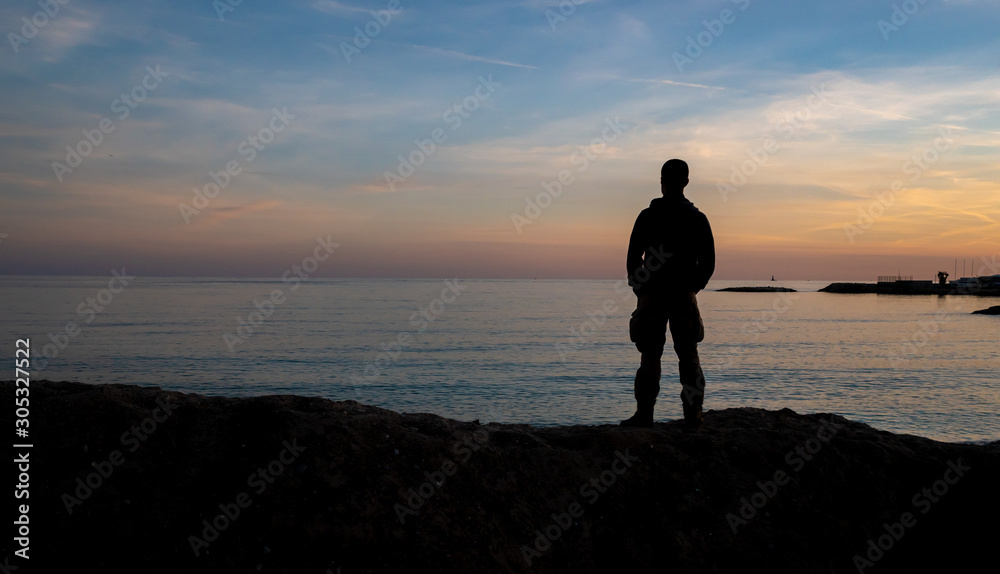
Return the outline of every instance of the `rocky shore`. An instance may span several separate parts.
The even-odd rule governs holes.
[[[1000,514],[1000,441],[986,445],[952,444],[884,432],[838,416],[745,408],[707,411],[705,426],[692,432],[671,421],[644,430],[597,426],[538,427],[455,421],[428,414],[402,414],[353,402],[289,396],[246,398],[211,397],[130,386],[36,381],[30,386],[30,562],[15,557],[10,535],[4,537],[0,563],[19,567],[18,572],[286,572],[290,573],[419,572],[901,572],[961,569],[994,560],[995,520]],[[15,401],[14,383],[0,383],[5,404]]]

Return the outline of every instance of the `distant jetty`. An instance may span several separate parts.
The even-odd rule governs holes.
[[[780,292],[796,292],[796,290],[791,288],[767,286],[758,287],[750,286],[743,287],[730,287],[717,290],[723,292],[763,292],[767,293]]]
[[[989,308],[975,311],[973,311],[973,314],[998,315],[1000,315],[1000,306],[994,306]]]
[[[937,284],[929,281],[898,281],[894,282],[864,283],[833,283],[819,290],[821,292],[847,294],[854,294],[869,293],[899,295],[965,295],[988,296],[1000,296],[1000,288],[991,286],[987,287],[972,286],[952,283],[944,285]]]

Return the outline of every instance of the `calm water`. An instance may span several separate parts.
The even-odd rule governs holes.
[[[460,280],[453,289],[436,280],[310,280],[297,287],[281,281],[137,278],[116,295],[105,290],[109,278],[46,278],[0,277],[4,364],[12,365],[14,339],[31,337],[35,379],[155,385],[174,390],[233,396],[289,393],[359,401],[401,411],[430,412],[453,418],[545,425],[615,423],[633,412],[631,382],[639,355],[627,338],[627,320],[635,299],[612,281],[542,281]],[[755,284],[747,281],[715,281],[699,297],[708,335],[700,350],[707,380],[707,409],[748,406],[804,412],[833,412],[887,430],[952,441],[1000,440],[1000,318],[969,314],[973,310],[1000,304],[1000,298],[818,294],[826,282],[775,283],[802,291],[794,294],[715,292],[720,287]],[[657,417],[661,420],[681,417],[676,365],[668,347]],[[274,289],[282,293],[267,318],[252,314]],[[250,332],[240,321],[256,324]]]

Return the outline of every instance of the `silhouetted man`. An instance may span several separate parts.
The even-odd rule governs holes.
[[[666,340],[665,334],[668,324],[679,363],[679,375],[683,389],[681,396],[686,424],[693,427],[701,424],[705,381],[696,346],[704,337],[704,329],[697,304],[696,293],[705,287],[715,269],[714,239],[708,220],[684,195],[683,191],[688,182],[688,165],[680,159],[670,159],[661,168],[661,190],[664,197],[655,199],[637,217],[630,239],[627,257],[628,281],[639,301],[629,323],[630,338],[641,353],[641,363],[635,377],[634,392],[638,411],[630,418],[621,422],[622,427],[652,426],[654,405],[660,388],[661,358]]]

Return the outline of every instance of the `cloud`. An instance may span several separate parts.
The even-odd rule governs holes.
[[[577,6],[598,2],[601,0],[527,0],[521,5],[533,10],[542,10],[556,8],[568,2],[572,2],[572,5]]]
[[[261,211],[273,210],[283,205],[283,201],[273,200],[268,200],[241,205],[231,206],[210,206],[207,211],[204,221],[211,224],[215,224],[232,219],[240,218],[250,213]]]
[[[352,6],[336,0],[319,0],[313,3],[313,8],[322,12],[334,14],[353,13],[363,13],[367,14],[369,11],[364,8]]]
[[[468,54],[454,50],[445,49],[415,44],[407,44],[407,46],[435,53],[470,61],[482,62],[499,65],[529,69],[539,69],[538,67],[530,65],[489,58]]]
[[[23,36],[27,43],[17,43],[15,50],[18,56],[33,58],[47,62],[58,62],[74,52],[78,47],[96,42],[104,17],[97,10],[81,8],[74,4],[58,6],[59,11],[50,17],[39,9],[37,2],[27,5],[36,9],[36,13],[47,17],[43,20],[37,17],[35,21],[44,21],[44,26],[34,28],[35,32],[30,36]],[[24,26],[16,26],[8,32],[19,35],[23,33]],[[15,42],[5,32],[3,36],[6,44],[14,46]],[[31,21],[32,13],[29,8],[22,15]],[[22,23],[21,18],[11,18],[12,21]],[[7,65],[15,63],[7,61]]]
[[[641,83],[673,85],[714,90],[726,90],[727,88],[719,86],[711,86],[700,84],[681,82],[663,79],[625,79],[625,81]]]

